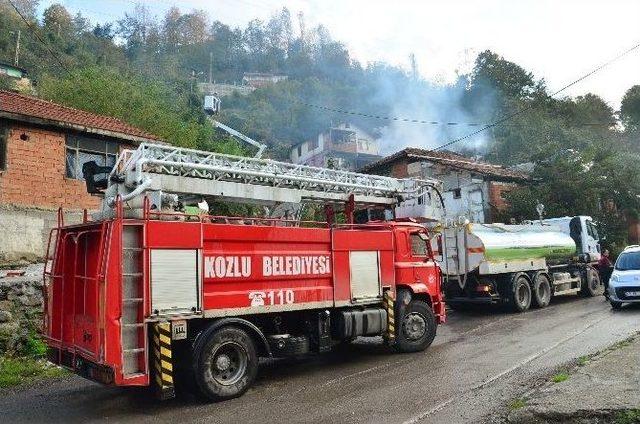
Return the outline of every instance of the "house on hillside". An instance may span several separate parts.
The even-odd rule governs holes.
[[[256,88],[259,88],[282,81],[287,80],[289,76],[267,73],[259,73],[244,73],[242,81],[243,84]]]
[[[504,195],[520,184],[528,183],[531,179],[528,173],[506,168],[502,166],[474,160],[451,152],[433,151],[415,148],[407,148],[376,162],[365,166],[360,170],[363,172],[400,178],[434,178],[443,182],[443,194],[447,218],[456,219],[461,216],[468,217],[472,222],[490,223],[499,219],[500,213],[508,206]]]
[[[18,79],[27,78],[27,72],[25,69],[9,64],[0,62],[0,76],[4,76]]]
[[[312,139],[294,145],[290,153],[290,159],[292,163],[346,170],[356,170],[370,163],[380,159],[378,138],[368,132],[356,126],[346,123],[325,130]]]
[[[0,265],[25,260],[31,261],[42,258],[50,229],[56,225],[56,210],[61,207],[68,211],[67,222],[81,219],[83,209],[96,209],[101,199],[88,195],[82,175],[82,165],[88,161],[95,161],[101,165],[114,165],[119,152],[126,148],[134,148],[142,142],[159,142],[157,137],[114,118],[95,114],[57,104],[33,97],[0,90]]]

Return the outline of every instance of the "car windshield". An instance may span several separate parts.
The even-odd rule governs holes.
[[[615,265],[615,269],[621,271],[636,270],[640,270],[640,252],[629,252],[625,253],[623,252],[618,258]]]

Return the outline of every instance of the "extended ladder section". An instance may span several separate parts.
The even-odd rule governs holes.
[[[264,159],[243,157],[154,144],[142,143],[136,151],[128,150],[121,154],[110,176],[110,185],[105,193],[105,203],[112,209],[117,194],[125,202],[130,202],[148,192],[156,193],[156,200],[171,193],[180,197],[197,196],[248,203],[271,205],[283,203],[324,202],[347,202],[352,194],[355,202],[360,205],[377,205],[410,208],[413,212],[401,215],[405,217],[415,214],[415,208],[422,209],[420,216],[437,220],[438,198],[432,198],[432,190],[441,184],[436,180],[402,179],[294,164]]]

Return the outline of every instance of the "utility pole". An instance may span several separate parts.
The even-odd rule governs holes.
[[[212,76],[213,58],[213,52],[210,52],[210,57],[209,70],[208,81],[210,85],[212,82]]]
[[[21,30],[17,30],[16,39],[15,57],[14,60],[14,66],[18,67],[19,61],[20,40],[21,38]]]

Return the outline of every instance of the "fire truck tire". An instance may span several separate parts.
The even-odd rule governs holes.
[[[513,312],[523,312],[529,309],[532,301],[532,292],[528,277],[524,274],[518,274],[512,280],[510,299],[510,306]]]
[[[601,285],[599,275],[597,271],[592,267],[588,266],[581,274],[581,279],[582,281],[580,294],[586,297],[593,297],[597,295]]]
[[[394,346],[397,351],[404,353],[423,351],[432,343],[436,335],[437,325],[436,318],[428,304],[421,300],[415,299],[410,301],[408,305],[399,309],[402,311],[401,318],[396,320],[396,342]]]
[[[531,284],[532,298],[532,305],[537,308],[543,308],[549,305],[551,298],[552,294],[551,289],[551,283],[548,274],[544,273],[538,273],[533,276]]]
[[[243,394],[252,384],[256,376],[258,368],[258,358],[255,345],[250,335],[242,329],[237,327],[224,327],[210,334],[208,339],[194,357],[194,375],[198,390],[207,399],[216,401],[234,398]]]

